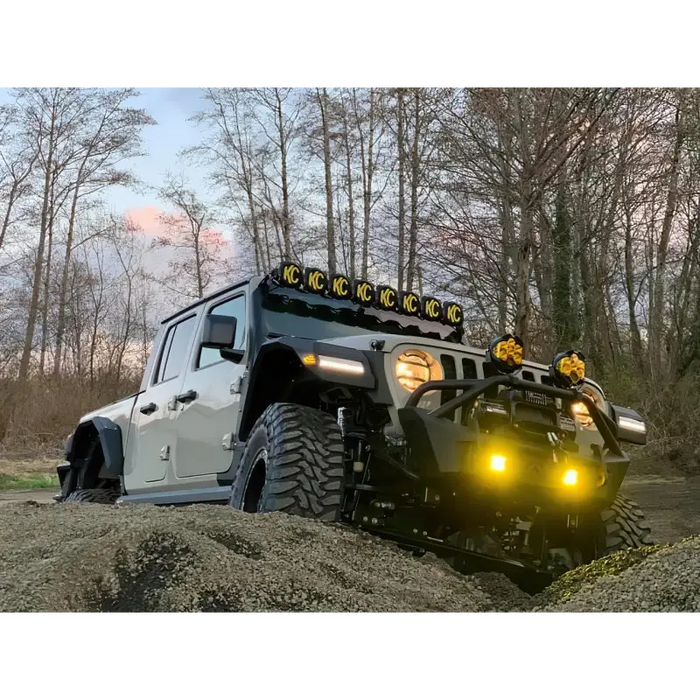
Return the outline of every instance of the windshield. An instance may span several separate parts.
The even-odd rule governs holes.
[[[268,336],[290,336],[317,339],[376,333],[386,333],[415,336],[453,342],[461,342],[461,329],[388,311],[363,307],[353,302],[328,298],[284,287],[269,287],[263,297],[262,308],[265,331]]]

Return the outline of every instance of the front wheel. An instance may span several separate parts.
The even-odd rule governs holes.
[[[331,522],[340,520],[344,494],[344,448],[342,434],[336,421],[329,414],[304,406],[286,403],[276,403],[267,408],[252,429],[233,483],[231,506],[247,512],[264,512],[281,511],[295,515]]]

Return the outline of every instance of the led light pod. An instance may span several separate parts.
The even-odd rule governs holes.
[[[550,367],[550,375],[560,387],[567,388],[580,385],[585,380],[585,357],[579,351],[569,350],[556,355]]]
[[[488,349],[487,353],[490,360],[499,373],[508,374],[516,372],[521,369],[523,357],[523,345],[522,341],[519,337],[509,334],[507,334],[492,341]]]

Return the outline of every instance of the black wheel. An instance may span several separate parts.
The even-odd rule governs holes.
[[[96,489],[77,489],[70,493],[62,502],[87,502],[101,504],[114,504],[120,495],[116,490],[110,489],[94,488]]]
[[[344,449],[341,431],[336,421],[329,414],[297,404],[278,403],[270,406],[257,421],[251,432],[233,483],[231,506],[249,512],[264,512],[281,511],[291,514],[332,522],[340,519],[344,493]]]
[[[544,567],[558,576],[567,571],[618,551],[652,545],[651,530],[639,505],[624,496],[618,495],[610,506],[601,512],[586,516],[572,539],[560,525],[553,528],[551,522],[540,523],[536,519],[531,532],[532,542],[539,543],[546,536],[548,548]]]
[[[654,544],[651,535],[651,529],[646,522],[643,511],[637,503],[619,494],[610,507],[601,513],[603,532],[601,539],[602,551],[599,556],[604,556],[613,552],[627,549],[638,548]]]

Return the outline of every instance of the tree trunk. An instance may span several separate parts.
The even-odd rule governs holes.
[[[571,240],[571,220],[567,206],[564,175],[559,179],[555,208],[555,220],[552,232],[553,272],[552,289],[552,320],[554,335],[554,345],[564,348],[572,347],[574,341],[572,329],[571,274],[572,249]]]
[[[515,96],[520,145],[520,153],[522,165],[520,175],[520,227],[516,261],[516,299],[515,332],[522,339],[525,353],[529,352],[529,327],[531,310],[530,281],[531,252],[534,204],[530,146],[530,139],[528,118],[523,112],[523,92],[519,90]]]
[[[404,93],[403,89],[399,88],[397,98],[397,137],[398,159],[398,285],[399,289],[404,289],[405,259],[405,173],[406,169],[405,162],[405,154],[404,115],[405,111],[404,104]]]
[[[31,297],[28,312],[28,317],[23,349],[18,374],[18,378],[22,381],[27,379],[32,350],[37,319],[42,277],[44,255],[49,219],[49,207],[53,165],[56,121],[56,106],[54,102],[49,133],[48,153],[45,168],[42,208],[41,213],[39,242],[36,255]]]
[[[514,229],[512,194],[512,163],[513,155],[510,141],[499,128],[498,137],[498,152],[501,156],[499,161],[503,177],[502,187],[498,199],[499,220],[501,228],[500,273],[500,281],[497,285],[496,294],[498,314],[498,334],[505,334],[508,329],[508,284],[511,278],[511,252],[515,236]]]
[[[374,102],[375,89],[370,89],[369,124],[369,128],[367,150],[367,162],[365,167],[363,139],[360,123],[358,117],[358,128],[360,132],[361,146],[363,182],[363,215],[364,219],[362,253],[362,259],[361,274],[362,278],[366,279],[368,275],[368,256],[370,232],[370,218],[372,203],[372,188],[374,164],[373,158],[374,138],[375,121]]]
[[[521,199],[521,217],[518,247],[517,251],[515,332],[522,339],[525,351],[528,352],[530,343],[529,335],[530,309],[531,302],[529,285],[530,281],[530,269],[531,261],[530,256],[532,232],[532,207],[529,193],[525,193]]]
[[[0,249],[2,249],[9,226],[12,210],[15,202],[17,187],[17,183],[14,182],[8,194],[7,206],[3,220],[2,226],[0,229]]]
[[[346,177],[348,197],[349,261],[349,265],[347,271],[351,278],[355,278],[356,260],[355,215],[354,208],[353,185],[353,178],[351,158],[351,153],[347,115],[347,110],[343,99],[342,107],[343,113],[344,141],[346,157]]]
[[[71,208],[68,225],[66,248],[59,292],[58,309],[58,316],[56,338],[56,352],[54,360],[53,375],[56,376],[60,375],[61,354],[65,329],[65,315],[67,299],[68,282],[72,251],[79,192],[79,184],[76,184],[71,204]]]
[[[196,229],[193,229],[194,243],[197,290],[197,297],[201,299],[204,295],[204,288],[202,272],[201,247],[201,228],[197,227]],[[195,228],[198,225],[194,224]]]
[[[673,148],[669,177],[669,182],[664,215],[657,253],[655,281],[652,302],[650,310],[650,339],[651,363],[661,370],[661,350],[664,332],[663,313],[667,256],[670,238],[678,197],[679,164],[684,135],[682,121],[680,97],[676,111],[675,120],[676,135]]]
[[[39,375],[43,377],[44,373],[48,336],[48,315],[50,300],[50,287],[53,241],[53,227],[55,216],[53,190],[52,185],[51,206],[51,216],[47,234],[48,246],[46,260],[46,269],[44,275],[44,283],[42,307],[42,319],[41,342],[39,370]]]
[[[417,242],[418,230],[418,196],[420,169],[419,141],[420,135],[420,89],[415,89],[414,94],[414,130],[411,157],[411,220],[409,236],[409,248],[406,278],[406,287],[408,291],[413,291],[415,273],[416,269]]]
[[[284,245],[284,253],[286,258],[290,259],[292,254],[291,243],[291,230],[289,212],[289,195],[287,171],[287,136],[285,132],[281,98],[277,89],[275,91],[277,106],[277,112],[278,130],[280,142],[281,166],[282,189],[283,201],[282,224],[282,229]]]
[[[326,218],[327,252],[328,270],[330,275],[334,275],[337,268],[334,224],[333,203],[333,192],[331,172],[331,161],[330,132],[328,108],[328,96],[325,87],[321,93],[317,88],[317,97],[319,104],[322,122],[323,142],[323,151],[326,197]]]

